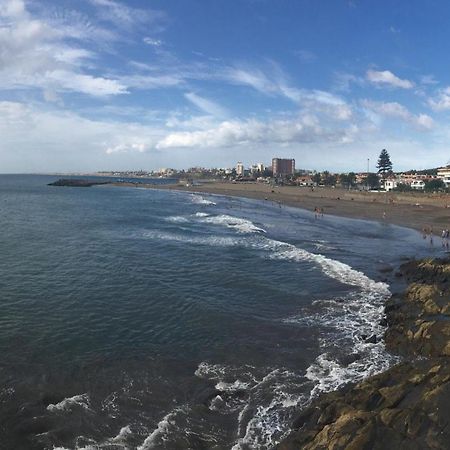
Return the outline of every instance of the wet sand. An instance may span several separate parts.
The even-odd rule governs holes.
[[[366,192],[336,188],[320,187],[314,188],[291,186],[272,186],[262,183],[243,183],[209,182],[198,185],[186,186],[182,184],[161,186],[162,185],[138,185],[143,187],[215,194],[230,196],[243,197],[275,202],[312,211],[316,208],[322,208],[325,215],[329,214],[339,216],[384,222],[421,230],[425,227],[432,227],[435,234],[440,235],[442,229],[450,228],[450,194],[428,194],[420,192],[402,193]]]

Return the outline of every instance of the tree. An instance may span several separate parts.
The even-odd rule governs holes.
[[[425,184],[424,189],[429,192],[445,190],[446,186],[444,182],[440,179],[432,179],[434,180],[426,181]]]
[[[379,187],[379,178],[377,174],[373,173],[369,173],[366,178],[365,180],[365,184],[367,185],[369,189],[378,189]]]
[[[394,191],[403,192],[409,192],[413,190],[411,186],[408,184],[402,183],[398,183],[396,187],[393,189]]]
[[[319,173],[315,173],[311,178],[314,183],[319,184],[321,183],[321,174]]]
[[[342,186],[347,188],[349,189],[355,185],[356,181],[356,174],[353,172],[351,172],[347,174],[343,173],[339,175],[339,180]]]
[[[323,183],[328,186],[335,185],[336,183],[336,176],[332,174],[331,175],[329,171],[324,171],[323,174]]]
[[[380,154],[377,165],[378,170],[378,174],[380,174],[381,175],[384,180],[388,174],[392,172],[392,161],[391,163],[390,157],[386,149],[383,149]]]

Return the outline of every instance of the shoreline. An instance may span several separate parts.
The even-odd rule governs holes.
[[[432,449],[446,450],[450,441],[450,430],[448,426],[450,409],[450,260],[428,259],[419,261],[411,261],[401,266],[401,272],[410,283],[403,295],[391,297],[386,303],[385,308],[387,327],[384,338],[387,349],[403,358],[402,362],[377,375],[365,379],[358,383],[351,383],[335,391],[319,396],[304,410],[298,414],[292,425],[290,434],[276,446],[276,450],[312,450],[332,448],[336,450],[347,450],[404,448],[421,450]]]
[[[186,186],[181,184],[161,185],[122,183],[111,183],[115,186],[157,189],[204,194],[211,194],[247,198],[265,201],[271,201],[283,205],[299,208],[313,212],[316,207],[323,210],[325,215],[329,215],[388,223],[421,231],[425,228],[432,230],[435,235],[440,236],[441,231],[450,227],[450,194],[441,194],[378,192],[380,193],[347,190],[338,188],[314,188],[291,186],[271,186],[260,183],[239,184],[221,182],[212,182],[199,185]]]

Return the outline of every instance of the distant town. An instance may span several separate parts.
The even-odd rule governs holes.
[[[336,173],[325,171],[320,172],[306,169],[295,169],[295,159],[273,158],[271,165],[256,163],[246,167],[242,162],[237,162],[234,168],[213,168],[193,167],[188,169],[178,170],[170,168],[163,168],[153,171],[99,171],[96,175],[129,178],[170,178],[186,184],[216,181],[227,181],[235,183],[246,183],[251,182],[266,183],[276,185],[287,185],[308,187],[313,189],[317,187],[335,187],[362,190],[405,191],[450,191],[450,165],[442,167],[423,170],[411,170],[403,172],[395,172],[381,169],[376,172],[358,172]]]

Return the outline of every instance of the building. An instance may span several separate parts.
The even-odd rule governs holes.
[[[242,162],[238,162],[236,166],[236,172],[237,176],[244,176],[244,172],[245,172],[244,166]]]
[[[294,175],[295,171],[295,159],[291,159],[273,158],[272,161],[272,171],[274,177],[282,177]]]
[[[425,183],[424,181],[420,179],[416,179],[411,182],[411,188],[417,190],[423,190],[425,187]]]
[[[390,191],[396,188],[397,188],[397,180],[392,178],[390,178],[385,180],[384,179],[383,186],[385,191]]]
[[[251,166],[250,171],[253,174],[261,174],[263,173],[265,169],[264,164],[260,163],[258,163]]]
[[[447,189],[448,188],[450,187],[450,166],[445,166],[447,167],[440,168],[438,169],[437,174],[438,178],[440,178],[444,183]]]

